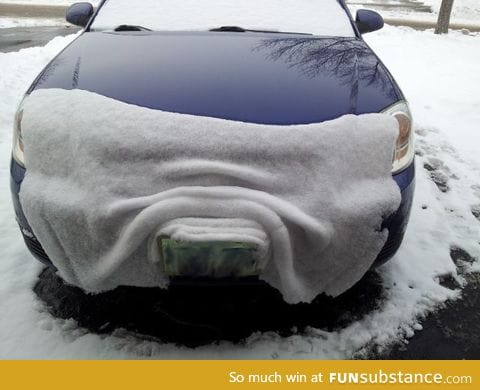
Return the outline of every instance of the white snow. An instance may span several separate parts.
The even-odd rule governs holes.
[[[353,36],[354,33],[349,20],[336,0],[300,0],[244,0],[240,2],[235,0],[210,0],[208,4],[194,0],[183,0],[174,2],[167,0],[144,0],[133,8],[129,0],[111,0],[102,7],[92,27],[96,30],[110,30],[123,24],[143,26],[150,29],[166,31],[171,30],[178,31],[207,30],[224,26],[238,26],[248,29],[267,30],[337,36]]]
[[[63,26],[68,24],[64,18],[41,18],[19,17],[2,17],[0,14],[0,28],[31,27],[35,27],[39,26],[43,27],[48,26]],[[0,0],[0,4],[9,4],[30,6],[31,5],[67,6],[78,1],[72,0]],[[96,6],[101,0],[94,0],[89,2]]]
[[[452,10],[451,21],[454,22],[459,22],[480,24],[480,1],[476,0],[455,0]],[[441,5],[442,0],[423,0],[424,3],[431,6],[437,15]]]
[[[387,114],[349,115],[322,123],[291,126],[266,125],[171,113],[131,105],[89,92],[47,89],[33,92],[23,103],[22,133],[25,146],[25,163],[27,170],[20,197],[27,220],[61,275],[66,281],[89,292],[103,292],[122,285],[165,288],[169,284],[154,236],[173,220],[180,218],[224,218],[225,230],[238,226],[230,220],[247,219],[260,225],[271,240],[271,252],[260,278],[280,291],[285,301],[291,303],[310,302],[321,293],[337,296],[353,286],[370,268],[387,239],[388,230],[380,231],[383,216],[394,214],[400,204],[400,192],[391,175],[393,154],[398,132],[398,122]],[[218,233],[209,240],[222,241]]]
[[[68,24],[64,19],[50,18],[8,18],[2,17],[0,20],[0,28],[30,27],[34,27],[57,26],[63,26]]]
[[[422,21],[435,23],[438,18],[438,13],[442,0],[426,0],[418,1],[416,5],[420,4],[431,6],[433,12],[428,12],[420,11],[414,7],[408,8],[409,3],[399,0],[346,0],[353,14],[359,9],[373,9],[380,13],[383,17],[388,18]],[[451,23],[480,26],[480,1],[476,0],[455,0],[454,3],[451,16]],[[396,5],[403,5],[403,8],[394,7]],[[415,1],[410,1],[411,5],[415,5]],[[387,7],[390,3],[393,7]],[[378,4],[385,5],[379,7]]]
[[[380,307],[361,320],[335,333],[312,329],[306,334],[284,338],[272,333],[252,335],[245,343],[234,345],[226,342],[195,349],[190,349],[140,339],[123,331],[106,336],[93,335],[77,327],[74,322],[53,319],[30,290],[40,269],[25,249],[15,222],[7,186],[0,191],[0,342],[0,358],[268,358],[348,358],[373,344],[381,348],[393,341],[420,331],[422,318],[449,298],[459,296],[461,292],[448,290],[437,283],[438,275],[457,272],[449,256],[449,246],[453,244],[464,248],[480,259],[480,223],[473,217],[470,207],[480,204],[480,166],[479,141],[475,131],[478,121],[480,94],[474,92],[479,83],[476,64],[480,63],[480,38],[453,33],[446,36],[434,36],[430,31],[424,32],[388,27],[381,31],[367,36],[369,42],[393,73],[409,99],[416,123],[418,156],[417,163],[417,188],[412,217],[404,244],[394,259],[380,269],[387,297]],[[12,122],[15,109],[29,83],[54,54],[73,38],[56,38],[44,48],[26,49],[16,53],[0,54],[0,181],[8,182]],[[451,190],[445,194],[439,191],[423,167],[424,162],[436,167],[437,173],[447,179]],[[478,262],[472,268],[479,269]]]
[[[435,129],[441,129],[451,144],[461,152],[461,157],[475,163],[480,168],[480,156],[479,152],[480,134],[477,127],[480,122],[480,104],[478,87],[480,86],[480,73],[478,69],[480,58],[480,36],[470,36],[457,32],[451,32],[447,38],[429,33],[416,33],[407,28],[393,28],[388,26],[384,29],[366,36],[366,40],[379,52],[382,59],[399,83],[407,97],[412,107],[414,120],[420,125],[427,124]],[[417,41],[419,35],[422,39],[422,46]],[[413,78],[420,81],[412,84]]]
[[[50,5],[59,6],[70,5],[80,1],[72,0],[1,0],[0,3],[13,4],[37,5]],[[90,4],[96,5],[101,1],[99,0],[89,0]]]

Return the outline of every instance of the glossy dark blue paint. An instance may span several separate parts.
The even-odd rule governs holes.
[[[85,2],[73,3],[67,10],[66,17],[67,21],[72,24],[83,27],[87,26],[90,19],[94,13],[94,9],[91,3]]]
[[[26,170],[21,166],[12,158],[11,162],[10,171],[10,186],[12,195],[12,199],[16,215],[17,220],[21,227],[29,230],[30,232],[31,229],[21,207],[19,196],[20,189],[25,176]]]
[[[88,32],[79,37],[45,69],[29,91],[45,88],[83,89],[129,103],[160,110],[258,123],[287,125],[319,122],[337,118],[345,114],[358,114],[378,112],[403,98],[387,70],[366,44],[359,38],[322,38],[297,35],[211,32],[199,33],[116,33]]]
[[[384,27],[384,21],[382,16],[376,12],[371,10],[358,10],[356,16],[356,24],[360,33],[363,34],[371,32],[376,31]]]

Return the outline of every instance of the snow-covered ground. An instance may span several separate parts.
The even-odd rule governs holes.
[[[468,22],[473,23],[480,24],[480,1],[476,0],[455,0],[454,5],[452,11],[452,21],[459,22]],[[442,0],[423,0],[424,3],[431,6],[436,14],[438,14]]]
[[[59,6],[70,5],[77,2],[79,2],[75,0],[2,0],[0,3],[18,4],[37,5],[57,5]],[[96,5],[101,1],[99,0],[89,0],[90,3]]]
[[[44,27],[49,26],[61,26],[68,25],[64,18],[47,18],[13,17],[2,17],[0,14],[0,28],[29,27],[33,27],[40,26]],[[0,0],[0,4],[26,5],[24,6],[34,5],[67,6],[77,2],[73,0]],[[98,5],[100,0],[91,0],[90,2],[94,5]]]
[[[122,332],[106,336],[95,335],[77,327],[75,322],[53,319],[31,291],[41,267],[34,261],[25,248],[17,228],[8,190],[9,164],[13,115],[25,89],[50,58],[74,37],[56,38],[45,47],[30,48],[13,53],[0,53],[0,181],[4,183],[0,191],[0,314],[0,358],[337,358],[348,358],[373,346],[381,348],[396,340],[410,337],[421,328],[422,317],[436,309],[447,299],[461,297],[461,291],[449,290],[438,283],[439,276],[452,273],[462,284],[463,276],[459,275],[449,255],[451,245],[460,246],[480,260],[480,221],[473,216],[472,208],[480,204],[480,135],[478,131],[480,120],[480,73],[476,70],[480,59],[480,37],[454,33],[447,36],[436,36],[429,32],[420,32],[405,28],[386,27],[383,31],[367,35],[368,41],[393,73],[409,99],[416,123],[417,143],[417,189],[412,218],[404,244],[393,260],[379,269],[387,296],[379,308],[345,328],[334,332],[312,329],[305,333],[283,338],[275,333],[254,334],[243,343],[235,345],[227,342],[194,349],[144,340]],[[448,192],[441,192],[432,180],[432,176],[449,187]],[[480,270],[478,260],[469,270]],[[430,171],[422,167],[427,163]]]
[[[442,0],[346,0],[353,12],[361,8],[370,8],[375,9],[379,12],[386,18],[403,19],[421,21],[436,22]],[[452,10],[451,21],[453,23],[472,25],[480,25],[480,1],[476,0],[455,0],[454,5]],[[415,5],[416,4],[431,6],[433,13],[423,12],[414,7],[410,8],[399,8],[394,5],[408,5],[408,3]],[[383,4],[387,5],[392,4],[393,8],[383,7],[377,7],[376,4]]]
[[[60,26],[69,25],[64,19],[54,18],[0,18],[0,28],[12,28],[21,27],[25,28],[34,27],[39,27]]]

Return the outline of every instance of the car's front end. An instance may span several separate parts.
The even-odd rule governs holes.
[[[415,186],[415,172],[411,115],[404,97],[389,72],[356,31],[354,36],[341,37],[270,33],[266,31],[233,31],[229,29],[204,32],[173,31],[163,32],[140,30],[95,31],[91,26],[50,63],[31,86],[26,96],[45,89],[83,90],[133,105],[154,110],[263,125],[292,126],[328,122],[350,114],[359,115],[384,112],[398,120],[399,133],[392,162],[391,174],[401,194],[401,202],[396,212],[385,217],[381,228],[388,231],[388,236],[373,265],[382,264],[392,258],[400,246],[408,223]],[[20,195],[28,167],[24,160],[24,147],[22,137],[22,106],[15,119],[15,135],[11,171],[11,191],[17,219],[27,247],[37,259],[50,266],[55,266],[34,232],[23,210]]]

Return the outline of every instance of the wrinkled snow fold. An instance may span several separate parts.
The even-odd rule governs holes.
[[[280,291],[287,303],[309,302],[322,291],[336,297],[358,281],[371,266],[386,240],[388,232],[381,229],[383,218],[395,211],[400,203],[400,192],[391,175],[392,154],[398,129],[395,119],[382,114],[351,115],[320,124],[289,126],[262,125],[157,111],[127,104],[86,91],[37,90],[25,100],[22,124],[27,172],[20,195],[23,208],[33,230],[65,280],[90,292],[100,292],[124,285],[168,287],[169,281],[163,270],[158,251],[151,245],[159,231],[197,240],[244,238],[246,242],[257,241],[267,257],[261,278]],[[203,218],[216,218],[219,223],[202,227]]]

